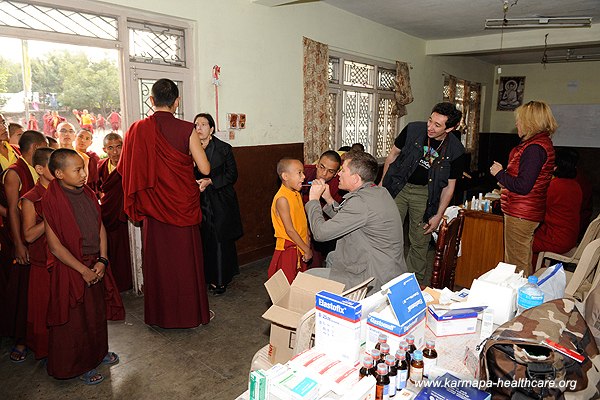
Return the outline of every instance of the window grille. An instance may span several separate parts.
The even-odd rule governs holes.
[[[355,87],[373,88],[374,86],[375,66],[366,64],[345,60],[344,63],[344,70],[343,77],[344,85],[357,86]]]
[[[140,110],[141,112],[140,119],[143,119],[153,114],[153,110],[150,98],[152,85],[156,82],[156,80],[144,79],[138,79],[139,84],[140,102]],[[183,81],[174,81],[178,88],[180,92],[180,99],[179,106],[175,112],[175,116],[180,119],[183,119],[183,100],[182,91]]]
[[[393,91],[395,86],[394,82],[396,74],[394,70],[380,68],[378,71],[378,89],[382,90]]]
[[[393,102],[393,98],[389,97],[385,98],[381,97],[378,102],[378,118],[375,150],[373,154],[376,158],[382,158],[386,157],[394,142],[396,135],[397,118],[392,114]]]
[[[481,105],[481,84],[464,80],[448,75],[444,75],[444,86],[442,90],[444,101],[453,103],[464,114],[458,128],[462,133],[461,140],[465,148],[468,152],[473,153],[477,150],[478,146],[479,120]],[[477,165],[473,162],[476,156],[472,155],[472,165]]]
[[[111,16],[77,11],[64,8],[51,7],[14,1],[0,0],[0,25],[11,27],[29,29],[50,32],[54,32],[79,36],[112,40],[118,40],[118,25],[117,18]]]
[[[328,141],[329,145],[329,149],[335,149],[335,138],[337,115],[337,103],[338,93],[329,93],[328,98],[329,127]]]
[[[131,61],[182,67],[186,67],[185,56],[185,31],[182,29],[139,22],[128,21],[129,39],[129,57]]]
[[[331,83],[339,83],[339,58],[335,58],[331,57],[329,58],[328,69],[328,81]]]

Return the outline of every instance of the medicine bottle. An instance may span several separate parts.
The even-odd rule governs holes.
[[[371,352],[370,352],[373,359],[373,366],[375,370],[377,367],[377,365],[380,361],[380,350],[376,349],[372,349]]]
[[[423,380],[423,376],[424,365],[423,360],[423,353],[419,350],[414,350],[411,362],[409,380],[414,384]]]
[[[408,348],[409,350],[408,344],[406,341],[402,341],[399,345],[399,350],[405,351],[404,352],[406,361],[410,369],[410,364],[411,358],[409,353],[408,352]]]
[[[376,386],[376,391],[375,400],[389,400],[389,396],[388,392],[389,388],[389,381],[390,383],[389,377],[387,374],[387,367],[384,363],[379,363],[377,367]]]
[[[408,335],[407,334],[406,339],[408,346],[408,352],[412,358],[412,355],[416,349],[416,347],[414,343],[415,341],[415,339],[413,335]]]
[[[426,340],[426,347],[423,353],[424,373],[423,371],[425,377],[428,377],[431,367],[437,365],[437,359],[438,355],[435,349],[435,340]]]
[[[364,355],[363,360],[362,366],[359,371],[360,379],[364,378],[366,376],[374,375],[373,359],[372,356],[368,355]]]
[[[397,392],[406,387],[408,376],[409,368],[405,358],[406,354],[403,349],[399,349],[396,353],[395,358],[396,358],[397,366],[396,386]]]
[[[385,363],[386,357],[387,356],[389,355],[390,351],[390,347],[387,343],[383,343],[381,346],[380,351],[380,362]]]
[[[375,346],[375,349],[380,349],[381,344],[383,343],[387,343],[387,335],[383,334],[379,334],[378,338],[378,342]]]
[[[390,381],[389,385],[388,394],[390,398],[394,397],[396,394],[396,384],[397,374],[396,361],[394,356],[388,355],[386,358],[385,362],[387,366],[388,370],[388,376]]]

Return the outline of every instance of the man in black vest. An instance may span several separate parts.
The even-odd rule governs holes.
[[[397,137],[384,163],[382,184],[395,199],[403,221],[408,212],[409,220],[409,235],[410,247],[406,260],[409,272],[414,272],[419,281],[424,282],[426,270],[426,257],[432,231],[436,230],[453,196],[457,178],[461,178],[464,168],[465,150],[459,139],[451,133],[461,121],[462,114],[452,103],[440,103],[435,105],[427,122],[413,122],[408,124]]]

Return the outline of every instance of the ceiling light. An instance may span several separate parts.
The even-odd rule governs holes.
[[[493,19],[486,19],[485,25],[485,29],[520,29],[551,28],[564,28],[591,27],[592,17],[537,17],[535,18],[515,18]]]

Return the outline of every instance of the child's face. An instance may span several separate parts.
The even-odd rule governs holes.
[[[103,149],[106,153],[110,161],[115,166],[119,161],[122,149],[122,140],[118,139],[113,140],[107,140]]]
[[[86,182],[87,174],[84,167],[84,162],[82,157],[78,155],[73,155],[68,157],[63,168],[64,169],[56,169],[56,178],[60,179],[62,186],[68,189],[77,189],[82,187]]]
[[[299,160],[295,160],[290,163],[288,170],[282,173],[282,178],[287,187],[294,190],[299,191],[302,189],[302,184],[305,178],[303,165]]]
[[[76,149],[83,152],[87,151],[87,148],[91,145],[92,141],[92,137],[91,134],[86,131],[81,131],[83,132],[78,133],[75,141],[76,143]]]

